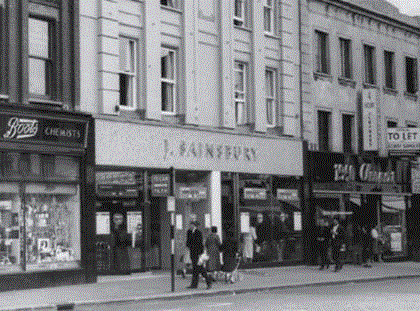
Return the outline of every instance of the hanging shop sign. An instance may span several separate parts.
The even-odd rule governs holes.
[[[377,120],[378,116],[377,111],[377,89],[362,89],[362,102],[363,124],[363,147],[365,151],[373,151],[378,150],[378,141]]]
[[[386,140],[389,151],[403,151],[416,152],[420,152],[420,128],[387,128]]]
[[[81,148],[86,148],[87,144],[87,131],[88,125],[87,121],[63,119],[61,118],[51,118],[7,112],[3,113],[0,113],[0,141],[17,142],[50,144]]]
[[[204,187],[196,186],[198,187],[182,187],[182,186],[178,188],[178,198],[181,199],[193,199],[197,200],[202,199],[207,199],[207,189]]]
[[[151,195],[155,197],[165,197],[170,195],[170,188],[171,182],[170,175],[168,174],[153,174],[151,177]]]

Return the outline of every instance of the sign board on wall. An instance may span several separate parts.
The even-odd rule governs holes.
[[[267,190],[263,188],[244,188],[243,191],[243,198],[246,200],[266,200],[267,198]]]
[[[413,152],[420,151],[420,128],[387,128],[386,140],[387,144],[389,150],[408,151]]]
[[[297,189],[285,189],[277,188],[277,199],[282,200],[296,201],[299,200],[298,191]]]
[[[113,121],[96,118],[95,123],[96,161],[97,165],[104,165],[140,167],[168,168],[172,166],[178,169],[190,170],[215,171],[301,176],[303,175],[303,146],[302,142],[291,138],[236,134],[220,131],[213,131],[194,128],[182,128],[163,126],[159,124],[155,125]],[[281,159],[276,162],[272,159]]]
[[[165,196],[169,196],[170,192],[170,182],[171,184],[170,175],[168,174],[153,174],[151,177],[151,192],[152,196],[157,197]]]
[[[411,183],[412,193],[415,194],[420,194],[420,168],[416,167],[412,167],[411,170]]]
[[[376,89],[362,89],[362,102],[363,124],[363,145],[364,151],[373,151],[378,150],[378,143],[377,120],[377,93]]]
[[[196,200],[203,199],[207,199],[207,189],[204,187],[179,187],[178,190],[178,198],[181,199],[198,199]]]

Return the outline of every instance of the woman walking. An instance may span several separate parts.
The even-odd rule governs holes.
[[[218,227],[215,226],[211,227],[211,232],[209,236],[207,238],[205,242],[205,248],[206,248],[209,259],[207,263],[207,270],[213,278],[214,281],[214,272],[219,271],[220,271],[221,266],[220,261],[220,248],[221,244],[219,236],[217,234],[217,228]]]

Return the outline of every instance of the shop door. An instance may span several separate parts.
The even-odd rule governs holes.
[[[101,213],[102,217],[108,217],[109,227],[108,232],[103,232],[97,236],[96,250],[97,268],[98,273],[109,274],[123,274],[133,272],[144,271],[145,261],[144,251],[145,249],[144,241],[143,218],[143,211],[138,205],[136,200],[110,200],[97,203],[98,213]]]

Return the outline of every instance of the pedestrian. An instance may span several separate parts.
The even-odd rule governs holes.
[[[362,256],[363,266],[367,268],[371,267],[372,258],[373,254],[372,249],[373,243],[373,239],[370,233],[366,228],[366,226],[362,226],[361,228],[361,232],[362,252]]]
[[[222,270],[227,273],[231,272],[234,270],[236,263],[236,258],[238,251],[238,244],[236,240],[232,231],[228,230],[226,233],[226,237],[221,246],[221,249],[223,253],[223,266]]]
[[[344,234],[344,230],[342,226],[337,218],[334,218],[333,223],[333,224],[330,231],[331,237],[332,258],[334,262],[335,266],[335,267],[334,271],[337,272],[341,270],[343,266],[341,255],[345,251]]]
[[[113,216],[112,239],[112,245],[114,254],[113,259],[114,268],[117,273],[126,274],[129,272],[129,261],[128,248],[130,245],[131,239],[127,232],[127,228],[124,220],[124,216],[120,213],[115,213]]]
[[[252,222],[249,228],[249,232],[244,233],[243,236],[243,245],[242,250],[243,254],[243,258],[245,262],[252,262],[254,257],[254,245],[257,238],[254,222],[253,224]]]
[[[212,283],[212,278],[208,275],[204,266],[198,264],[199,256],[204,253],[204,248],[202,234],[200,230],[198,229],[199,225],[200,225],[198,221],[193,221],[190,223],[191,227],[187,234],[187,246],[190,250],[190,254],[192,263],[192,278],[191,285],[187,288],[197,288],[200,274],[206,279],[207,287],[210,290]]]
[[[371,229],[371,235],[373,239],[373,251],[374,259],[379,262],[383,262],[382,257],[384,241],[382,229],[380,222],[375,227]]]
[[[317,244],[316,242],[317,252],[317,257],[320,261],[320,264],[319,271],[324,269],[325,266],[327,270],[329,267],[329,262],[328,253],[330,242],[330,237],[329,226],[328,221],[325,220],[321,218],[319,221],[319,224],[316,229],[316,238]]]
[[[217,227],[212,225],[210,234],[207,238],[205,242],[205,246],[209,259],[207,263],[207,272],[209,273],[213,281],[215,278],[214,273],[218,271],[220,271],[221,266],[220,261],[220,250],[221,242],[219,237],[217,234]]]

